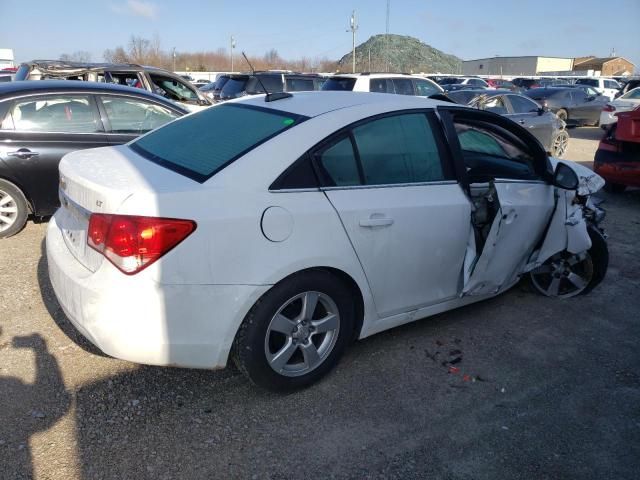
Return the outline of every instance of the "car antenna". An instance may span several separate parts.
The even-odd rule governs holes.
[[[259,77],[256,73],[254,68],[249,60],[246,55],[244,51],[241,51],[242,54],[245,60],[248,64],[254,77],[255,77],[266,94],[265,98],[265,102],[270,102],[286,98],[290,98],[294,96],[290,93],[284,92],[279,92],[269,93]]]

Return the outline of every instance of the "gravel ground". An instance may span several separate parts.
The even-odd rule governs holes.
[[[76,333],[59,309],[51,291],[42,250],[46,224],[29,224],[25,231],[0,245],[0,479],[80,479],[293,478],[604,479],[636,479],[640,468],[640,296],[640,246],[640,190],[606,198],[611,257],[610,269],[604,283],[587,296],[561,301],[546,300],[521,284],[500,297],[379,334],[353,345],[334,372],[316,386],[283,397],[252,387],[234,368],[214,372],[140,366],[102,356]],[[596,129],[573,130],[568,158],[590,162],[600,132]],[[458,372],[451,373],[445,362],[459,358]]]

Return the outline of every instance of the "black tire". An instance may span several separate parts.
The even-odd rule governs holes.
[[[274,391],[289,391],[299,389],[316,382],[330,371],[337,363],[352,338],[355,321],[355,305],[349,288],[338,278],[328,272],[320,270],[310,270],[287,278],[272,288],[254,305],[245,318],[236,335],[232,351],[232,358],[239,369],[256,385]],[[276,371],[271,365],[267,357],[267,349],[272,333],[269,326],[278,312],[284,313],[283,306],[292,304],[287,302],[306,292],[323,294],[332,300],[337,308],[339,324],[332,347],[318,365],[306,373],[291,377]],[[294,356],[302,353],[302,344]]]
[[[626,185],[609,182],[605,182],[604,190],[610,193],[617,194],[623,193],[626,189]]]
[[[0,220],[0,239],[10,237],[21,231],[25,226],[29,213],[28,203],[24,195],[18,187],[4,179],[0,179],[0,203],[5,199],[10,198],[10,202],[6,205],[2,205],[2,207],[15,209],[16,211],[8,214],[5,218],[10,219],[12,222],[7,228],[5,223]]]
[[[592,242],[592,246],[589,251],[594,267],[594,274],[592,280],[582,294],[587,294],[603,281],[606,275],[608,269],[609,259],[609,254],[607,242],[602,232],[596,227],[592,225],[588,226],[589,235]]]

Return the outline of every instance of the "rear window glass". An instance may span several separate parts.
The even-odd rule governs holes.
[[[244,105],[220,105],[183,118],[164,127],[154,131],[130,144],[130,148],[153,162],[200,182],[204,181],[235,160],[267,140],[305,120],[307,117],[269,109]]]
[[[356,78],[330,78],[322,85],[322,90],[345,91],[352,91],[354,86],[356,82]]]
[[[224,85],[221,90],[221,98],[227,99],[230,98],[235,98],[240,93],[244,91],[248,81],[250,77],[242,77],[238,78],[230,78]]]

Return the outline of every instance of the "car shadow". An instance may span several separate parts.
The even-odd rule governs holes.
[[[30,384],[15,376],[0,376],[0,406],[2,418],[0,422],[0,477],[15,479],[33,479],[33,457],[30,447],[30,440],[33,435],[48,430],[69,411],[71,403],[71,394],[66,390],[60,368],[54,356],[49,352],[47,344],[43,337],[38,334],[13,337],[10,344],[0,342],[0,346],[10,346],[15,349],[27,349],[33,352],[35,363],[35,380]],[[0,340],[2,337],[2,331],[0,326]]]
[[[574,127],[569,129],[569,134],[572,139],[591,140],[600,141],[604,134],[604,130],[599,127]]]

